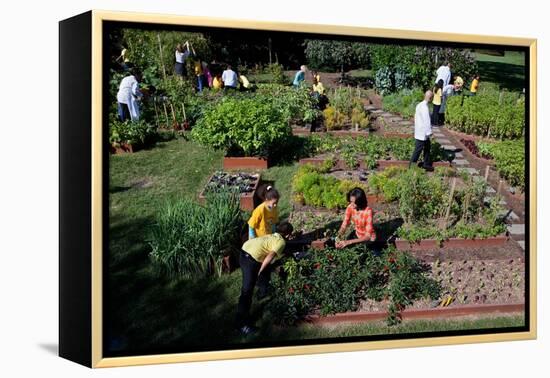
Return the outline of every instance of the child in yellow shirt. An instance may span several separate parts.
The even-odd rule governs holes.
[[[264,197],[264,202],[254,209],[248,222],[249,230],[249,239],[250,239],[271,234],[275,232],[276,226],[279,221],[279,218],[277,206],[280,196],[277,190],[271,186],[267,186]]]

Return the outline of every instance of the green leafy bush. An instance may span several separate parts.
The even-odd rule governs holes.
[[[423,100],[424,95],[422,90],[418,88],[412,89],[405,89],[395,93],[385,95],[383,98],[383,109],[390,112],[397,113],[406,118],[410,118],[414,116],[416,110],[416,106]]]
[[[205,206],[200,205],[190,199],[183,199],[168,203],[158,211],[155,224],[152,229],[150,245],[152,249],[150,255],[153,261],[157,263],[171,275],[187,277],[194,276],[204,276],[212,273],[221,274],[222,258],[237,245],[241,222],[240,201],[237,193],[223,192],[209,194]]]
[[[525,105],[524,98],[517,93],[501,92],[493,90],[484,90],[477,95],[471,97],[453,96],[448,99],[445,118],[450,127],[455,130],[465,133],[501,139],[515,139],[523,137],[525,133]]]
[[[127,120],[123,122],[112,116],[109,125],[109,142],[112,144],[122,144],[141,145],[145,144],[147,140],[153,136],[156,132],[154,128],[146,122],[144,120],[134,121]]]
[[[421,263],[408,254],[389,249],[380,256],[376,256],[361,246],[342,250],[328,249],[317,252],[312,252],[309,258],[298,260],[287,260],[283,267],[283,274],[273,278],[272,284],[274,291],[273,299],[268,305],[268,309],[279,324],[293,324],[307,315],[316,312],[322,316],[342,312],[357,310],[361,299],[371,299],[376,301],[389,300],[387,321],[391,326],[400,322],[400,312],[416,300],[424,297],[435,299],[439,298],[441,289],[437,282],[429,277]]]
[[[519,187],[523,191],[525,188],[525,146],[523,138],[518,140],[494,142],[476,142],[480,152],[490,156],[495,160],[496,168],[501,177],[505,179],[513,186]]]
[[[268,64],[267,70],[272,76],[273,83],[278,84],[288,85],[290,82],[289,78],[285,75],[283,66],[281,64],[273,63],[269,65]]]
[[[284,144],[291,135],[291,129],[286,121],[284,112],[272,102],[266,100],[260,96],[248,98],[225,97],[218,103],[206,111],[193,130],[192,135],[199,143],[217,148],[225,149],[230,155],[259,156],[269,157],[273,148],[278,144]]]
[[[358,183],[348,180],[340,180],[332,176],[323,174],[319,171],[322,169],[310,165],[300,166],[298,171],[295,175],[292,182],[292,189],[295,201],[309,206],[320,207],[324,207],[329,209],[344,208],[348,205],[346,195],[351,189],[362,186]]]

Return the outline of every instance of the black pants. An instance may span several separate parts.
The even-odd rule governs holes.
[[[267,293],[270,277],[270,266],[266,267],[259,276],[258,273],[262,264],[258,262],[247,253],[245,251],[241,250],[239,258],[240,267],[242,272],[242,284],[241,293],[239,299],[236,317],[236,324],[238,328],[245,325],[251,325],[250,314],[250,310],[252,302],[254,288],[258,283],[258,290],[261,296]]]
[[[432,164],[430,156],[430,140],[428,136],[425,141],[420,141],[422,140],[415,139],[415,148],[412,156],[410,161],[409,168],[412,164],[417,162],[419,158],[421,153],[423,152],[423,167],[431,167]]]
[[[432,119],[431,121],[432,125],[438,125],[439,127],[439,112],[441,105],[434,105],[433,108]]]

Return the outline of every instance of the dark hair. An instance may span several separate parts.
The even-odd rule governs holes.
[[[348,202],[351,202],[351,197],[355,197],[355,205],[357,206],[358,210],[363,210],[367,207],[368,203],[366,194],[364,190],[358,187],[356,187],[348,192],[346,197]]]
[[[294,230],[292,225],[288,222],[284,221],[286,222],[281,222],[281,223],[277,225],[277,232],[284,236],[286,236],[292,234],[293,230]]]
[[[270,185],[264,186],[262,196],[264,200],[272,200],[277,199],[277,201],[280,197],[280,195],[278,191]]]
[[[434,92],[437,92],[437,89],[442,89],[444,83],[442,79],[439,79],[435,85],[434,88]]]
[[[232,68],[232,66],[228,64],[226,69],[229,70],[233,69]]]

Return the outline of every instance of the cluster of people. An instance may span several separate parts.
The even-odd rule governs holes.
[[[280,197],[279,192],[271,186],[267,186],[263,194],[264,200],[259,206],[255,208],[248,222],[248,239],[242,246],[239,257],[239,262],[242,274],[242,285],[236,313],[236,326],[243,335],[250,335],[257,331],[250,316],[250,310],[252,302],[254,289],[257,285],[257,299],[261,300],[268,295],[268,288],[272,266],[274,262],[282,258],[288,240],[293,232],[293,226],[287,222],[279,222],[279,216],[277,207]],[[364,190],[360,188],[354,188],[347,195],[347,200],[349,204],[346,209],[343,221],[338,232],[339,236],[344,239],[335,244],[339,249],[364,242],[370,248],[376,240],[376,234],[373,223],[373,211],[368,205],[367,196]],[[348,228],[353,222],[354,230],[347,238],[345,236]]]
[[[452,76],[450,63],[446,62],[436,70],[435,85],[432,90],[426,91],[424,95],[424,100],[417,105],[415,111],[414,131],[415,147],[409,165],[409,167],[416,163],[423,153],[423,162],[418,165],[429,171],[433,171],[430,155],[432,126],[442,126],[444,122],[444,115],[448,98],[462,91],[464,81],[460,76],[456,76],[452,84],[450,83]],[[476,96],[479,87],[480,75],[476,74],[471,83],[469,95]],[[430,115],[429,104],[431,101],[433,105],[433,110]]]

